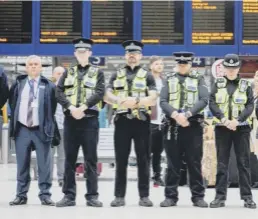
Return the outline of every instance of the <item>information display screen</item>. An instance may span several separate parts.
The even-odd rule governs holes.
[[[242,33],[243,35],[243,39],[242,43],[245,44],[258,44],[258,27],[257,23],[258,21],[258,0],[243,0],[242,4],[243,4],[242,10],[243,12],[243,29]]]
[[[40,4],[40,43],[57,43],[61,44],[68,43],[72,43],[72,40],[76,38],[82,37],[82,1],[41,1]]]
[[[18,44],[32,43],[32,2],[30,1],[0,1],[0,43],[20,43]]]
[[[146,44],[183,44],[184,42],[184,1],[142,1],[142,42]]]
[[[199,44],[222,45],[234,45],[234,7],[235,1],[212,1],[192,0],[192,44]]]
[[[119,44],[126,40],[133,40],[133,1],[115,1],[91,0],[91,38],[95,43],[104,44]]]

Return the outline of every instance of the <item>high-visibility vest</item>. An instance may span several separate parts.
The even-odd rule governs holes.
[[[138,98],[146,97],[148,93],[147,80],[147,72],[145,69],[141,68],[137,71],[136,75],[133,80],[132,83],[131,89],[129,91],[127,80],[126,70],[127,69],[123,68],[117,71],[117,76],[113,83],[113,94],[121,98],[125,98],[130,96],[133,97],[140,97]],[[121,113],[125,113],[129,112],[129,109],[121,107],[116,104],[113,104],[113,109],[115,109],[117,114]],[[150,113],[149,109],[148,107],[140,106],[140,110],[145,112]]]
[[[186,78],[181,87],[177,75],[179,73],[173,73],[169,75],[168,76],[169,99],[169,104],[174,108],[178,110],[184,110],[186,111],[193,107],[198,100],[199,100],[198,85],[199,75],[196,71],[192,71]],[[184,94],[184,100],[181,100],[182,97],[180,96],[183,91],[185,93]],[[185,89],[182,91],[183,90],[180,89]],[[181,107],[180,105],[181,102]]]
[[[95,89],[97,84],[97,80],[98,72],[99,68],[94,66],[90,66],[87,73],[84,76],[82,81],[80,85],[81,89],[81,91],[79,95],[78,92],[79,88],[78,81],[78,68],[79,67],[75,66],[68,70],[67,78],[65,80],[64,85],[65,89],[64,94],[65,92],[66,97],[71,103],[72,105],[76,106],[79,100],[79,106],[85,104],[86,100],[90,98],[94,93],[95,95]],[[101,109],[101,102],[99,102],[99,103],[92,107],[90,109],[98,111]],[[80,95],[79,97],[77,96]]]
[[[238,119],[238,118],[241,113],[245,108],[245,104],[247,103],[247,89],[250,85],[249,81],[242,79],[239,80],[238,87],[231,97],[228,94],[226,84],[227,86],[227,81],[225,77],[221,77],[216,79],[217,92],[215,95],[215,100],[219,107],[222,112],[227,119],[230,119],[228,114],[232,114],[232,120],[233,118]],[[216,118],[214,118],[214,123],[217,124],[222,122]],[[246,123],[251,125],[251,117],[249,117],[246,121]]]

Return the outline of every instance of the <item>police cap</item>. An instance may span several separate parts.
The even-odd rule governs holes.
[[[122,44],[122,45],[124,48],[126,52],[137,52],[142,53],[142,50],[144,46],[144,44],[138,41],[132,40],[127,40],[128,41],[124,41]]]
[[[79,39],[74,39],[73,42],[74,46],[76,50],[81,51],[91,50],[93,43],[94,42],[90,39],[84,38],[77,38]]]
[[[227,68],[239,68],[241,64],[240,60],[238,55],[234,54],[227,54],[224,58],[223,62],[223,66]]]
[[[194,54],[195,53],[190,52],[186,52],[182,51],[180,52],[174,52],[173,54],[175,57],[175,61],[179,64],[189,64],[187,63],[192,62]]]

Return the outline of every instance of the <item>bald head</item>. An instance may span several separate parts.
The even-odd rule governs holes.
[[[64,67],[60,66],[54,68],[52,76],[54,77],[56,81],[58,81],[65,71]]]

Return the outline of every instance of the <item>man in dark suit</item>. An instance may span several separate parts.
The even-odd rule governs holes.
[[[8,98],[9,89],[8,87],[7,78],[5,74],[4,75],[4,70],[0,65],[0,110],[3,107],[6,102]]]
[[[39,180],[38,182],[40,191],[39,196],[42,205],[53,206],[55,205],[51,198],[50,189],[52,185],[51,168],[51,142],[53,138],[55,125],[54,124],[54,115],[56,110],[55,85],[46,78],[40,75],[42,68],[40,57],[32,55],[27,58],[26,66],[27,75],[19,75],[10,90],[10,97],[9,101],[11,109],[10,136],[14,138],[15,144],[17,163],[17,189],[16,198],[10,202],[10,205],[22,205],[27,203],[27,194],[30,184],[30,161],[32,146],[34,146],[36,151],[38,168],[39,168]]]

